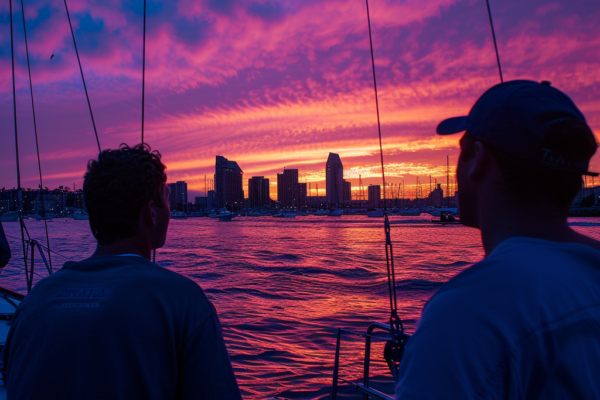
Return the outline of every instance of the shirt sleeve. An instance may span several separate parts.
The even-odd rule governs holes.
[[[501,334],[487,316],[491,310],[485,311],[486,306],[460,291],[452,291],[434,297],[427,306],[424,311],[418,328],[407,344],[406,350],[400,365],[399,377],[396,393],[396,400],[412,399],[477,399],[488,384],[490,378],[501,366],[499,362],[502,351],[499,338]]]
[[[186,400],[190,399],[223,400],[237,400],[242,398],[232,367],[222,334],[221,327],[216,313],[212,313],[190,337],[184,347],[181,357],[178,388],[179,399]]]

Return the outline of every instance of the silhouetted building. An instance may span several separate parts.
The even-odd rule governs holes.
[[[207,193],[207,208],[208,210],[212,210],[216,208],[217,207],[216,198],[216,194],[214,190],[208,190]]]
[[[380,207],[381,199],[381,186],[379,185],[369,185],[368,188],[368,206],[371,208],[376,208]]]
[[[338,205],[343,202],[343,166],[339,155],[334,153],[330,153],[326,165],[326,196],[329,203]]]
[[[266,207],[270,206],[269,179],[265,179],[262,175],[257,177],[253,177],[248,180],[248,201],[249,207]]]
[[[214,180],[214,186],[216,194],[217,205],[219,208],[226,207],[238,207],[243,205],[244,199],[244,193],[242,185],[243,172],[235,161],[230,161],[224,157],[220,156],[216,156],[216,160]]]
[[[442,190],[441,186],[442,185],[438,183],[436,189],[430,192],[429,196],[428,197],[428,201],[429,205],[437,207],[443,206],[442,202],[444,198],[443,188]]]
[[[197,206],[198,210],[203,210],[208,208],[208,197],[206,196],[201,196],[199,197],[195,197],[195,205]]]
[[[301,207],[306,207],[307,205],[307,192],[308,188],[307,187],[307,183],[299,183],[298,186],[299,190],[298,193],[298,206]]]
[[[284,169],[283,174],[277,174],[277,186],[278,200],[280,203],[282,208],[299,207],[299,194],[298,173],[298,169]]]
[[[187,183],[183,181],[178,181],[175,183],[169,183],[168,186],[170,190],[170,207],[172,211],[187,212],[188,197],[187,192]]]
[[[351,182],[349,181],[343,180],[343,202],[346,203],[350,202],[352,200],[351,195]]]
[[[306,203],[308,207],[313,208],[323,208],[328,205],[327,204],[326,196],[307,196],[306,199]]]

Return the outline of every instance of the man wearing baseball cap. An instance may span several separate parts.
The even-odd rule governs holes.
[[[518,80],[496,85],[482,95],[466,117],[449,118],[438,125],[437,133],[443,135],[465,132],[461,138],[457,174],[460,215],[463,224],[480,230],[485,258],[459,274],[441,287],[425,307],[417,330],[409,341],[401,363],[396,399],[531,399],[600,398],[600,242],[575,232],[567,224],[568,210],[581,187],[582,175],[599,175],[588,170],[589,162],[597,147],[596,140],[583,115],[569,97],[546,82]]]

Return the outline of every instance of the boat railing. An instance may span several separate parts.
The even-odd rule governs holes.
[[[383,341],[388,342],[391,336],[384,337],[375,335],[376,331],[386,332],[389,335],[391,335],[391,329],[389,325],[378,322],[373,322],[367,329],[366,334],[359,333],[342,329],[338,329],[337,336],[333,376],[331,399],[336,400],[337,394],[338,382],[342,380],[354,385],[355,389],[363,394],[363,400],[367,400],[371,398],[382,400],[393,400],[393,396],[388,395],[370,387],[369,382],[370,377],[371,345],[373,338]],[[365,338],[365,347],[363,371],[363,384],[358,384],[339,378],[339,362],[341,342],[341,336],[343,332],[349,333],[353,335],[357,335]],[[400,339],[405,343],[409,340],[409,335],[405,335]]]

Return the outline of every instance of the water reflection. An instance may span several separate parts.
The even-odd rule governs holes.
[[[250,399],[278,395],[299,398],[326,397],[330,389],[336,327],[363,332],[371,321],[387,321],[389,306],[385,259],[383,221],[361,217],[308,217],[292,219],[278,219],[266,217],[240,218],[228,223],[202,217],[171,221],[166,247],[157,253],[157,263],[195,280],[215,304],[223,325],[225,338],[244,397]],[[393,217],[391,222],[397,278],[399,310],[409,332],[413,332],[424,304],[441,284],[483,256],[478,231],[456,225],[442,226],[429,224],[426,217]],[[52,248],[75,261],[90,256],[95,247],[86,221],[56,220],[49,224]],[[346,335],[343,340],[341,378],[355,379],[361,376],[364,345],[363,338]],[[10,238],[14,260],[1,272],[2,285],[17,291],[25,290],[20,243]],[[389,387],[391,379],[381,357],[383,347],[378,343],[373,350],[372,375],[381,376],[376,382]],[[597,220],[578,218],[574,229],[599,239]],[[43,222],[27,221],[32,237],[43,239]],[[18,223],[4,223],[8,236],[20,237]],[[62,265],[63,259],[54,255],[54,265]],[[41,276],[45,276],[40,259],[37,266]]]

